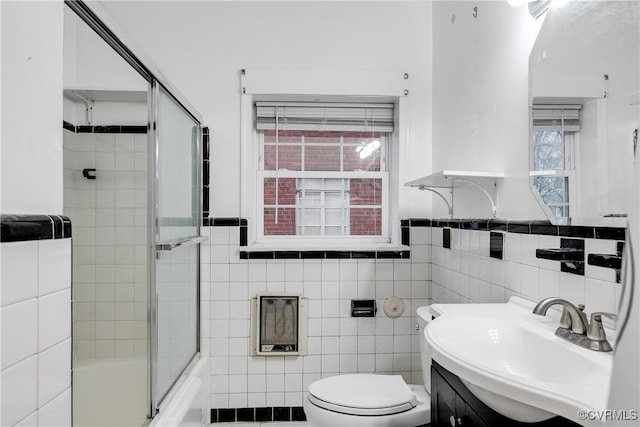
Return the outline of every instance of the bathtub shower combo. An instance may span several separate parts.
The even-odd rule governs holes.
[[[202,210],[201,201],[202,130],[200,116],[168,82],[150,61],[140,59],[121,35],[115,37],[116,25],[98,2],[67,1],[65,13],[65,69],[75,70],[65,74],[64,113],[65,212],[74,224],[73,261],[73,420],[75,426],[208,425],[208,370],[206,358],[200,358],[199,319],[199,259]],[[106,64],[110,61],[118,65],[102,70],[90,67],[97,63]],[[93,56],[103,55],[98,62]]]

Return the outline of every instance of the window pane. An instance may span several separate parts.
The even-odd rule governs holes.
[[[325,143],[338,144],[341,142],[341,136],[342,132],[338,131],[305,131],[305,144]]]
[[[264,233],[266,236],[279,235],[296,235],[296,222],[295,218],[296,212],[296,208],[278,208],[278,222],[276,225],[276,209],[268,207],[264,209]]]
[[[321,228],[318,226],[306,226],[304,227],[299,227],[301,236],[302,235],[320,235],[321,233]]]
[[[382,227],[381,222],[381,208],[352,208],[350,211],[350,233],[352,236],[359,235],[363,235],[378,236],[382,234],[381,231]]]
[[[296,178],[278,178],[278,205],[287,205],[296,206]],[[267,206],[276,204],[276,178],[264,178],[264,205]]]
[[[306,208],[301,210],[300,217],[300,224],[306,226],[312,225],[315,226],[321,226],[321,209],[312,209]]]
[[[534,178],[533,182],[545,204],[548,206],[557,217],[569,217],[568,194],[568,178],[564,177],[549,177],[539,176]]]
[[[303,131],[282,130],[278,130],[278,150],[277,168],[289,170],[301,170],[302,142]],[[263,135],[264,141],[264,170],[276,170],[276,134],[275,130],[265,130]]]
[[[325,225],[330,226],[343,226],[343,209],[325,209]]]
[[[301,170],[302,164],[302,150],[301,146],[297,146],[279,145],[277,150],[278,154],[278,158],[276,163],[276,145],[264,145],[264,170],[280,170],[284,169],[288,170],[297,171]]]
[[[382,179],[350,179],[350,205],[372,205],[377,206],[381,205],[382,195]]]
[[[328,226],[326,227],[325,228],[325,235],[334,235],[332,236],[340,235],[344,235],[344,228],[341,226],[337,227],[333,226]]]
[[[301,144],[303,132],[298,130],[278,130],[278,143],[294,143]],[[276,143],[276,134],[275,130],[264,130],[264,143]]]
[[[336,192],[327,192],[325,195],[325,205],[328,206],[344,206],[346,203],[346,194],[342,192],[334,191]]]
[[[335,146],[305,146],[304,166],[304,170],[309,171],[340,171],[340,145]]]
[[[322,182],[322,188],[325,190],[343,190],[345,185],[344,179],[320,179],[322,180],[317,180]]]
[[[380,171],[381,140],[378,132],[374,134],[370,133],[349,132],[344,135],[344,154],[343,167],[345,171],[353,171],[357,170],[370,171]]]
[[[312,191],[305,191],[299,200],[299,205],[304,207],[321,206],[321,193]]]
[[[533,166],[535,170],[560,170],[564,169],[564,144],[562,132],[556,131],[538,131],[534,133]]]

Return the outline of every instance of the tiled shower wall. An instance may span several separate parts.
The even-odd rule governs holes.
[[[147,275],[147,135],[120,133],[78,133],[64,129],[64,211],[73,221],[74,277],[73,297],[75,314],[73,327],[75,359],[80,360],[111,358],[146,357]],[[91,180],[82,177],[82,170],[86,168],[96,169],[97,179]]]
[[[1,320],[2,330],[0,383],[2,388],[2,402],[0,422],[2,426],[22,425],[35,426],[71,426],[71,238],[5,242],[1,243],[2,285]]]
[[[506,302],[511,296],[516,295],[535,301],[548,297],[558,296],[577,304],[585,303],[585,312],[603,311],[615,314],[620,285],[616,283],[616,272],[612,269],[585,264],[585,276],[560,271],[560,262],[536,258],[536,248],[559,248],[561,237],[556,235],[527,234],[499,231],[503,235],[504,247],[503,259],[490,258],[490,230],[451,229],[451,248],[443,248],[443,227],[432,227],[431,230],[432,300],[439,303],[471,303]],[[585,255],[591,253],[616,254],[617,239],[583,238],[585,243]]]
[[[212,408],[225,408],[301,406],[305,391],[310,383],[320,378],[347,373],[396,373],[412,383],[422,383],[418,339],[415,329],[415,311],[420,306],[428,304],[430,272],[430,227],[411,227],[411,259],[239,259],[240,226],[212,226],[202,230],[211,238],[202,247],[202,352],[211,356],[210,392]],[[308,340],[308,356],[249,356],[250,310],[249,299],[258,293],[283,291],[298,293],[309,299]],[[350,299],[373,299],[377,301],[378,311],[375,318],[350,318]],[[401,317],[392,319],[385,316],[382,307],[384,299],[394,295],[403,298],[405,310]]]

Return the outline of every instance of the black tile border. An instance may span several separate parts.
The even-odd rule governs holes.
[[[233,422],[259,422],[282,421],[306,421],[307,419],[303,407],[292,407],[282,406],[280,407],[261,407],[239,408],[212,408],[210,412],[210,423]]]
[[[442,231],[443,248],[450,249],[451,247],[451,229],[449,228],[443,228]]]
[[[202,199],[202,211],[203,223],[209,219],[210,213],[210,133],[208,127],[203,127],[202,130]]]
[[[328,250],[326,251],[240,251],[239,255],[241,259],[298,259],[411,259],[410,250],[400,250],[396,251],[392,250],[366,251],[334,251]]]
[[[595,227],[594,233],[596,239],[605,239],[622,241],[626,240],[626,228],[602,227]]]
[[[500,232],[492,231],[490,233],[490,257],[502,260],[504,252],[504,233]]]
[[[403,243],[409,246],[410,242],[404,230],[413,227],[436,227],[484,231],[505,231],[509,233],[558,236],[565,237],[590,238],[621,241],[625,241],[626,228],[618,227],[555,225],[546,220],[517,220],[495,219],[439,219],[411,218],[401,220],[401,236]],[[236,217],[226,217],[224,218],[207,218],[202,226],[248,226],[247,219]]]
[[[63,129],[76,133],[76,126],[68,122],[63,120]]]
[[[585,276],[585,255],[584,257],[585,242],[583,239],[561,238],[560,248],[571,248],[583,251],[582,252],[582,261],[561,261],[561,270],[560,271]]]
[[[0,242],[13,242],[37,240],[72,238],[72,228],[71,221],[67,216],[61,215],[50,215],[12,214],[1,214],[1,229]]]
[[[626,228],[620,227],[586,226],[562,225],[553,225],[550,221],[542,220],[530,220],[482,219],[434,219],[430,221],[432,227],[437,227],[457,229],[465,229],[483,231],[505,231],[511,233],[555,236],[575,238],[586,238],[625,241]],[[411,226],[416,222],[421,220],[410,219]]]
[[[410,244],[410,227],[408,224],[407,226],[401,225],[401,240],[401,244],[407,246],[411,245]],[[401,224],[404,222],[405,221],[401,221]]]
[[[233,227],[240,226],[241,222],[241,218],[233,217],[226,217],[222,218],[209,218],[209,223],[205,226],[222,227]]]
[[[565,237],[590,238],[595,238],[595,234],[594,227],[576,226],[572,226],[558,226],[559,235]]]
[[[401,220],[401,243],[410,248],[410,227],[440,227],[444,230],[456,229],[499,232],[500,236],[493,237],[504,239],[503,233],[509,233],[556,236],[579,238],[591,238],[624,241],[626,232],[626,228],[612,227],[558,226],[544,220],[469,219],[438,219],[412,218]],[[256,259],[400,259],[411,259],[410,250],[335,251],[331,250],[319,250],[297,251],[293,250],[273,251],[255,251],[241,250],[238,257],[243,260]],[[246,248],[248,243],[248,219],[237,217],[224,217],[222,218],[203,218],[203,226],[224,227],[240,227],[240,248]],[[501,259],[498,250],[493,258]]]
[[[97,126],[87,125],[79,125],[77,126],[63,120],[63,129],[71,131],[75,133],[105,133],[128,134],[146,134],[148,130],[147,125],[101,125]]]
[[[412,218],[408,220],[410,227],[431,227],[432,225],[432,220],[430,219],[426,219]]]

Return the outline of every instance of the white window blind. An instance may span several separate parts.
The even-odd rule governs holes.
[[[578,104],[572,105],[534,104],[532,110],[533,129],[540,131],[553,131],[578,132],[580,129],[580,113],[582,106]]]
[[[394,128],[394,104],[317,103],[291,102],[256,102],[256,129],[261,130],[273,129],[288,130],[308,130],[382,132],[392,132]]]

